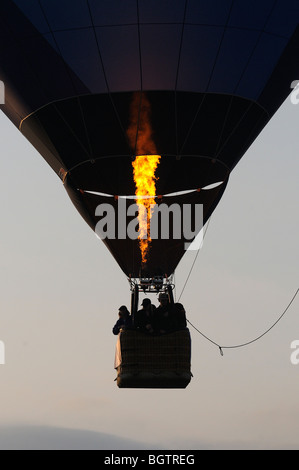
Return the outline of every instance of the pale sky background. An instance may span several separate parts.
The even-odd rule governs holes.
[[[111,330],[117,318],[118,307],[123,304],[130,305],[129,283],[102,242],[98,240],[71,203],[60,180],[42,158],[1,112],[0,117],[1,154],[0,165],[1,208],[0,254],[0,339],[5,343],[6,365],[0,365],[0,448],[155,449],[299,449],[299,367],[291,364],[291,342],[299,338],[299,294],[281,322],[267,335],[252,345],[237,350],[225,350],[222,358],[218,349],[191,328],[193,380],[185,390],[141,390],[117,389],[113,367],[116,339]],[[186,309],[188,319],[205,334],[224,346],[246,342],[258,336],[273,324],[284,310],[299,286],[298,206],[299,196],[299,105],[293,105],[289,97],[232,173],[226,192],[212,217],[203,246],[181,300]],[[196,253],[189,252],[176,270],[177,299],[180,294]]]

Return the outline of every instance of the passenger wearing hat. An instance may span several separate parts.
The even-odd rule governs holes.
[[[132,319],[130,313],[127,308],[126,306],[122,306],[119,308],[119,312],[118,314],[119,318],[112,330],[112,331],[114,335],[118,335],[121,329],[123,328],[130,327],[132,324]]]
[[[149,298],[145,298],[142,302],[142,309],[138,310],[136,314],[134,320],[134,326],[135,328],[140,330],[151,334],[154,333],[155,325],[155,311],[156,309],[154,305],[152,305],[151,301]]]

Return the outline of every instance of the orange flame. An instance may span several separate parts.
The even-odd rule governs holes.
[[[131,146],[134,150],[136,155],[135,161],[132,163],[134,180],[136,187],[135,193],[137,197],[136,202],[139,208],[138,217],[140,234],[139,235],[139,244],[141,252],[142,261],[142,265],[146,264],[150,246],[151,239],[149,234],[151,213],[150,206],[156,204],[154,196],[156,195],[156,188],[155,181],[157,180],[155,172],[160,160],[161,156],[157,154],[156,148],[152,138],[152,130],[150,120],[150,113],[151,111],[150,104],[144,93],[140,94],[134,92],[131,108],[131,123],[127,131],[127,133]]]
[[[156,191],[155,184],[155,171],[161,157],[158,155],[144,155],[142,156],[137,156],[134,162],[132,163],[133,167],[134,180],[136,185],[136,189],[135,193],[137,197],[136,202],[139,208],[138,218],[139,222],[139,231],[140,229],[139,242],[142,259],[142,264],[146,264],[151,240],[149,233],[150,229],[150,223],[151,213],[150,206],[156,204],[154,196]]]

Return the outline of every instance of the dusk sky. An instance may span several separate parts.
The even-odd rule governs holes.
[[[191,449],[282,449],[296,449],[299,443],[299,366],[291,363],[291,343],[299,338],[299,294],[280,322],[262,339],[245,348],[225,350],[222,358],[218,349],[190,327],[192,339],[192,380],[185,390],[144,390],[118,389],[113,368],[116,339],[111,330],[117,319],[118,306],[130,303],[129,283],[109,252],[76,211],[68,197],[59,178],[2,112],[0,118],[1,153],[0,166],[1,189],[0,286],[0,339],[5,344],[6,364],[0,366],[0,448]],[[233,171],[226,191],[211,219],[203,245],[181,299],[191,323],[215,342],[224,346],[238,345],[258,337],[278,319],[299,287],[298,264],[299,136],[299,107],[288,98]],[[187,252],[175,274],[177,300],[179,298],[197,252]]]

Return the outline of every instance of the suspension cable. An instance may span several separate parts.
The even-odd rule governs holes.
[[[193,269],[197,259],[200,252],[200,247],[197,251],[197,253],[190,269],[187,277],[181,292],[177,302],[179,302],[181,298],[187,284]],[[211,217],[210,217],[207,223],[206,229],[204,232],[203,236],[203,240],[204,240],[210,223]]]
[[[288,310],[295,299],[299,291],[299,288],[298,288],[287,306],[283,312],[270,328],[269,328],[263,333],[254,339],[249,341],[245,343],[235,345],[227,346],[222,346],[208,337],[204,334],[198,329],[187,319],[187,322],[201,335],[210,342],[219,348],[220,353],[223,357],[223,349],[234,349],[239,348],[250,345],[251,344],[257,341],[263,337],[273,329],[284,316]]]

